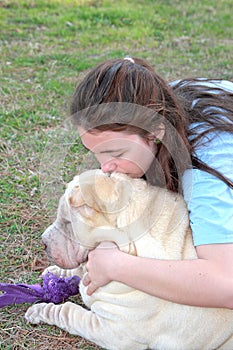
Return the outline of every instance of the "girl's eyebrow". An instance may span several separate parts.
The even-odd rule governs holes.
[[[115,153],[124,151],[124,148],[119,148],[121,149],[104,150],[99,152],[100,154],[105,153]]]

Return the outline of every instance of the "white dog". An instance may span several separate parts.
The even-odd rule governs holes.
[[[197,259],[196,253],[193,245],[186,206],[181,196],[160,188],[150,186],[142,179],[133,179],[121,174],[114,174],[108,176],[99,171],[89,171],[73,179],[60,201],[57,219],[43,234],[43,240],[47,247],[48,254],[55,264],[62,268],[52,266],[49,270],[64,276],[75,274],[85,273],[85,261],[89,250],[97,246],[100,242],[106,240],[115,242],[121,250],[130,254],[159,259]],[[157,298],[117,282],[112,282],[105,286],[100,288],[89,297],[86,293],[86,289],[81,281],[80,292],[87,309],[70,302],[58,305],[42,303],[31,306],[27,311],[26,318],[29,322],[36,324],[42,322],[52,325],[56,325],[72,334],[79,335],[107,349],[114,350],[160,349],[167,350],[188,350],[233,349],[233,311],[225,309],[204,308],[187,306],[174,303]]]

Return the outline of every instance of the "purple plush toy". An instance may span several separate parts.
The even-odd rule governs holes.
[[[77,294],[79,290],[79,285],[80,279],[78,276],[68,277],[67,278],[59,277],[49,272],[43,276],[43,285],[37,284],[32,285],[22,284],[8,284],[0,283],[0,291],[4,292],[0,296],[0,308],[11,305],[24,303],[45,302],[52,302],[56,304],[63,302],[69,298],[69,297]]]

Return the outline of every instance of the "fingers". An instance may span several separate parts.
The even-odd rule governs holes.
[[[87,272],[85,275],[86,276],[84,276],[82,281],[84,286],[88,286],[91,282],[91,280]]]
[[[114,252],[118,251],[117,245],[112,242],[105,241],[99,244],[96,249],[89,252],[87,262],[85,266],[87,272],[84,276],[82,280],[83,285],[88,288],[86,290],[87,295],[91,295],[94,292],[100,287],[104,286],[112,280],[109,276],[108,265],[106,263],[112,255],[114,249]]]
[[[83,281],[83,284],[84,286],[88,286],[87,291],[86,290],[87,295],[90,295],[95,292],[98,287],[94,282],[92,282],[88,274],[88,272],[84,277],[82,283]]]
[[[89,295],[89,296],[93,294],[97,289],[98,288],[94,283],[90,283],[87,289],[87,295]]]

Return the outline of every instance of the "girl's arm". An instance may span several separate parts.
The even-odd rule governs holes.
[[[104,285],[113,280],[121,282],[139,290],[163,299],[178,303],[196,306],[211,307],[220,307],[233,309],[233,244],[225,244],[205,245],[197,247],[198,259],[177,261],[171,260],[159,260],[132,256],[119,251],[113,243],[111,249],[103,243],[94,250],[89,253],[87,265],[88,274],[83,283],[88,286],[87,293],[90,295],[99,287]]]

